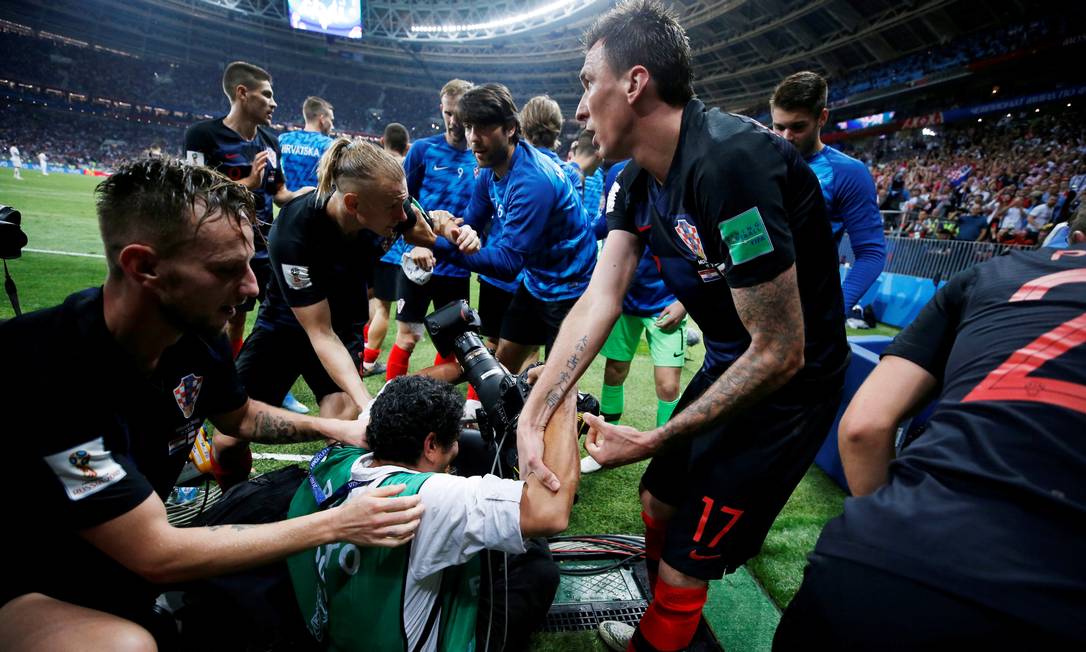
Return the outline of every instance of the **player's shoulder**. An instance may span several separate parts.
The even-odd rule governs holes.
[[[843,170],[851,174],[857,174],[870,175],[867,166],[864,162],[845,153],[829,145],[825,145],[820,152],[835,169]]]
[[[260,139],[265,143],[271,146],[278,147],[278,135],[274,130],[267,126],[263,125],[257,125],[257,132]]]
[[[223,118],[220,117],[196,122],[189,126],[186,131],[189,134],[211,134],[224,129]]]
[[[690,123],[686,130],[682,155],[686,174],[695,171],[724,174],[749,174],[754,170],[782,163],[793,164],[799,155],[785,140],[752,118],[715,109],[705,109],[700,110],[689,117]]]

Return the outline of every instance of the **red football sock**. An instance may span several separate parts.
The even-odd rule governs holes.
[[[439,353],[435,353],[434,366],[452,362],[456,362],[457,360],[454,354],[450,354],[449,356],[443,356]]]
[[[240,338],[231,341],[232,352],[235,359],[237,358],[242,348],[244,342],[244,338]]]
[[[471,400],[480,401],[479,397],[473,386],[469,384],[467,392],[467,399]]]
[[[659,563],[663,552],[665,533],[664,524],[653,520],[646,512],[642,511],[641,516],[645,526],[646,568],[652,590],[654,591],[657,584]]]
[[[366,346],[363,351],[363,363],[374,363],[377,359],[381,353],[381,349],[372,349]]]
[[[656,584],[655,598],[642,618],[627,650],[651,649],[667,652],[685,649],[692,641],[700,621],[702,609],[707,599],[707,585],[695,588],[682,588],[673,586],[662,580],[658,580]]]
[[[363,337],[364,343],[368,343],[368,333],[370,325],[368,322],[364,325],[363,332]]]
[[[395,378],[407,374],[411,352],[403,349],[397,345],[393,345],[388,358],[386,376],[386,380],[391,380]]]

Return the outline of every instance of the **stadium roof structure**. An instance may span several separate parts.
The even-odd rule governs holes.
[[[223,61],[235,59],[290,61],[297,70],[326,70],[331,58],[345,75],[397,90],[431,92],[453,77],[506,83],[518,98],[547,92],[570,114],[582,92],[577,77],[583,57],[581,34],[614,0],[467,0],[365,0],[363,38],[343,39],[289,29],[285,0],[23,0],[5,4],[0,13],[39,28],[76,29],[113,41],[104,45],[187,61]],[[1010,21],[1029,19],[1031,9],[1021,0],[674,0],[670,2],[692,39],[697,92],[709,104],[736,111],[762,108],[777,81],[799,69],[815,69],[837,78],[857,70],[946,43],[965,34]],[[424,26],[461,26],[450,31],[419,30]],[[223,40],[224,25],[230,30],[230,39]]]

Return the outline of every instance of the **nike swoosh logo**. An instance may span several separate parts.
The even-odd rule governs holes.
[[[435,171],[442,171],[448,169],[448,166],[440,167],[439,166],[435,164],[433,167],[434,172]]]
[[[224,158],[228,160],[230,160],[238,158],[239,154],[233,153],[235,154],[224,154]]]
[[[711,555],[707,555],[703,556],[692,550],[689,553],[689,558],[693,560],[706,560],[717,559],[721,557],[721,554]]]
[[[680,357],[684,355],[684,353],[683,352],[673,353],[673,357]]]

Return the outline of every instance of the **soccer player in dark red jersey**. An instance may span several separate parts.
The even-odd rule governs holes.
[[[968,269],[949,281],[909,326],[899,334],[850,403],[839,428],[839,447],[853,498],[846,500],[844,514],[827,524],[809,560],[804,582],[782,619],[775,641],[776,649],[1082,649],[1086,644],[1086,566],[1080,545],[1086,537],[1086,291],[1086,210],[1080,210],[1070,226],[1069,248],[1016,251]],[[937,405],[922,434],[901,450],[894,450],[898,424],[937,397]]]

